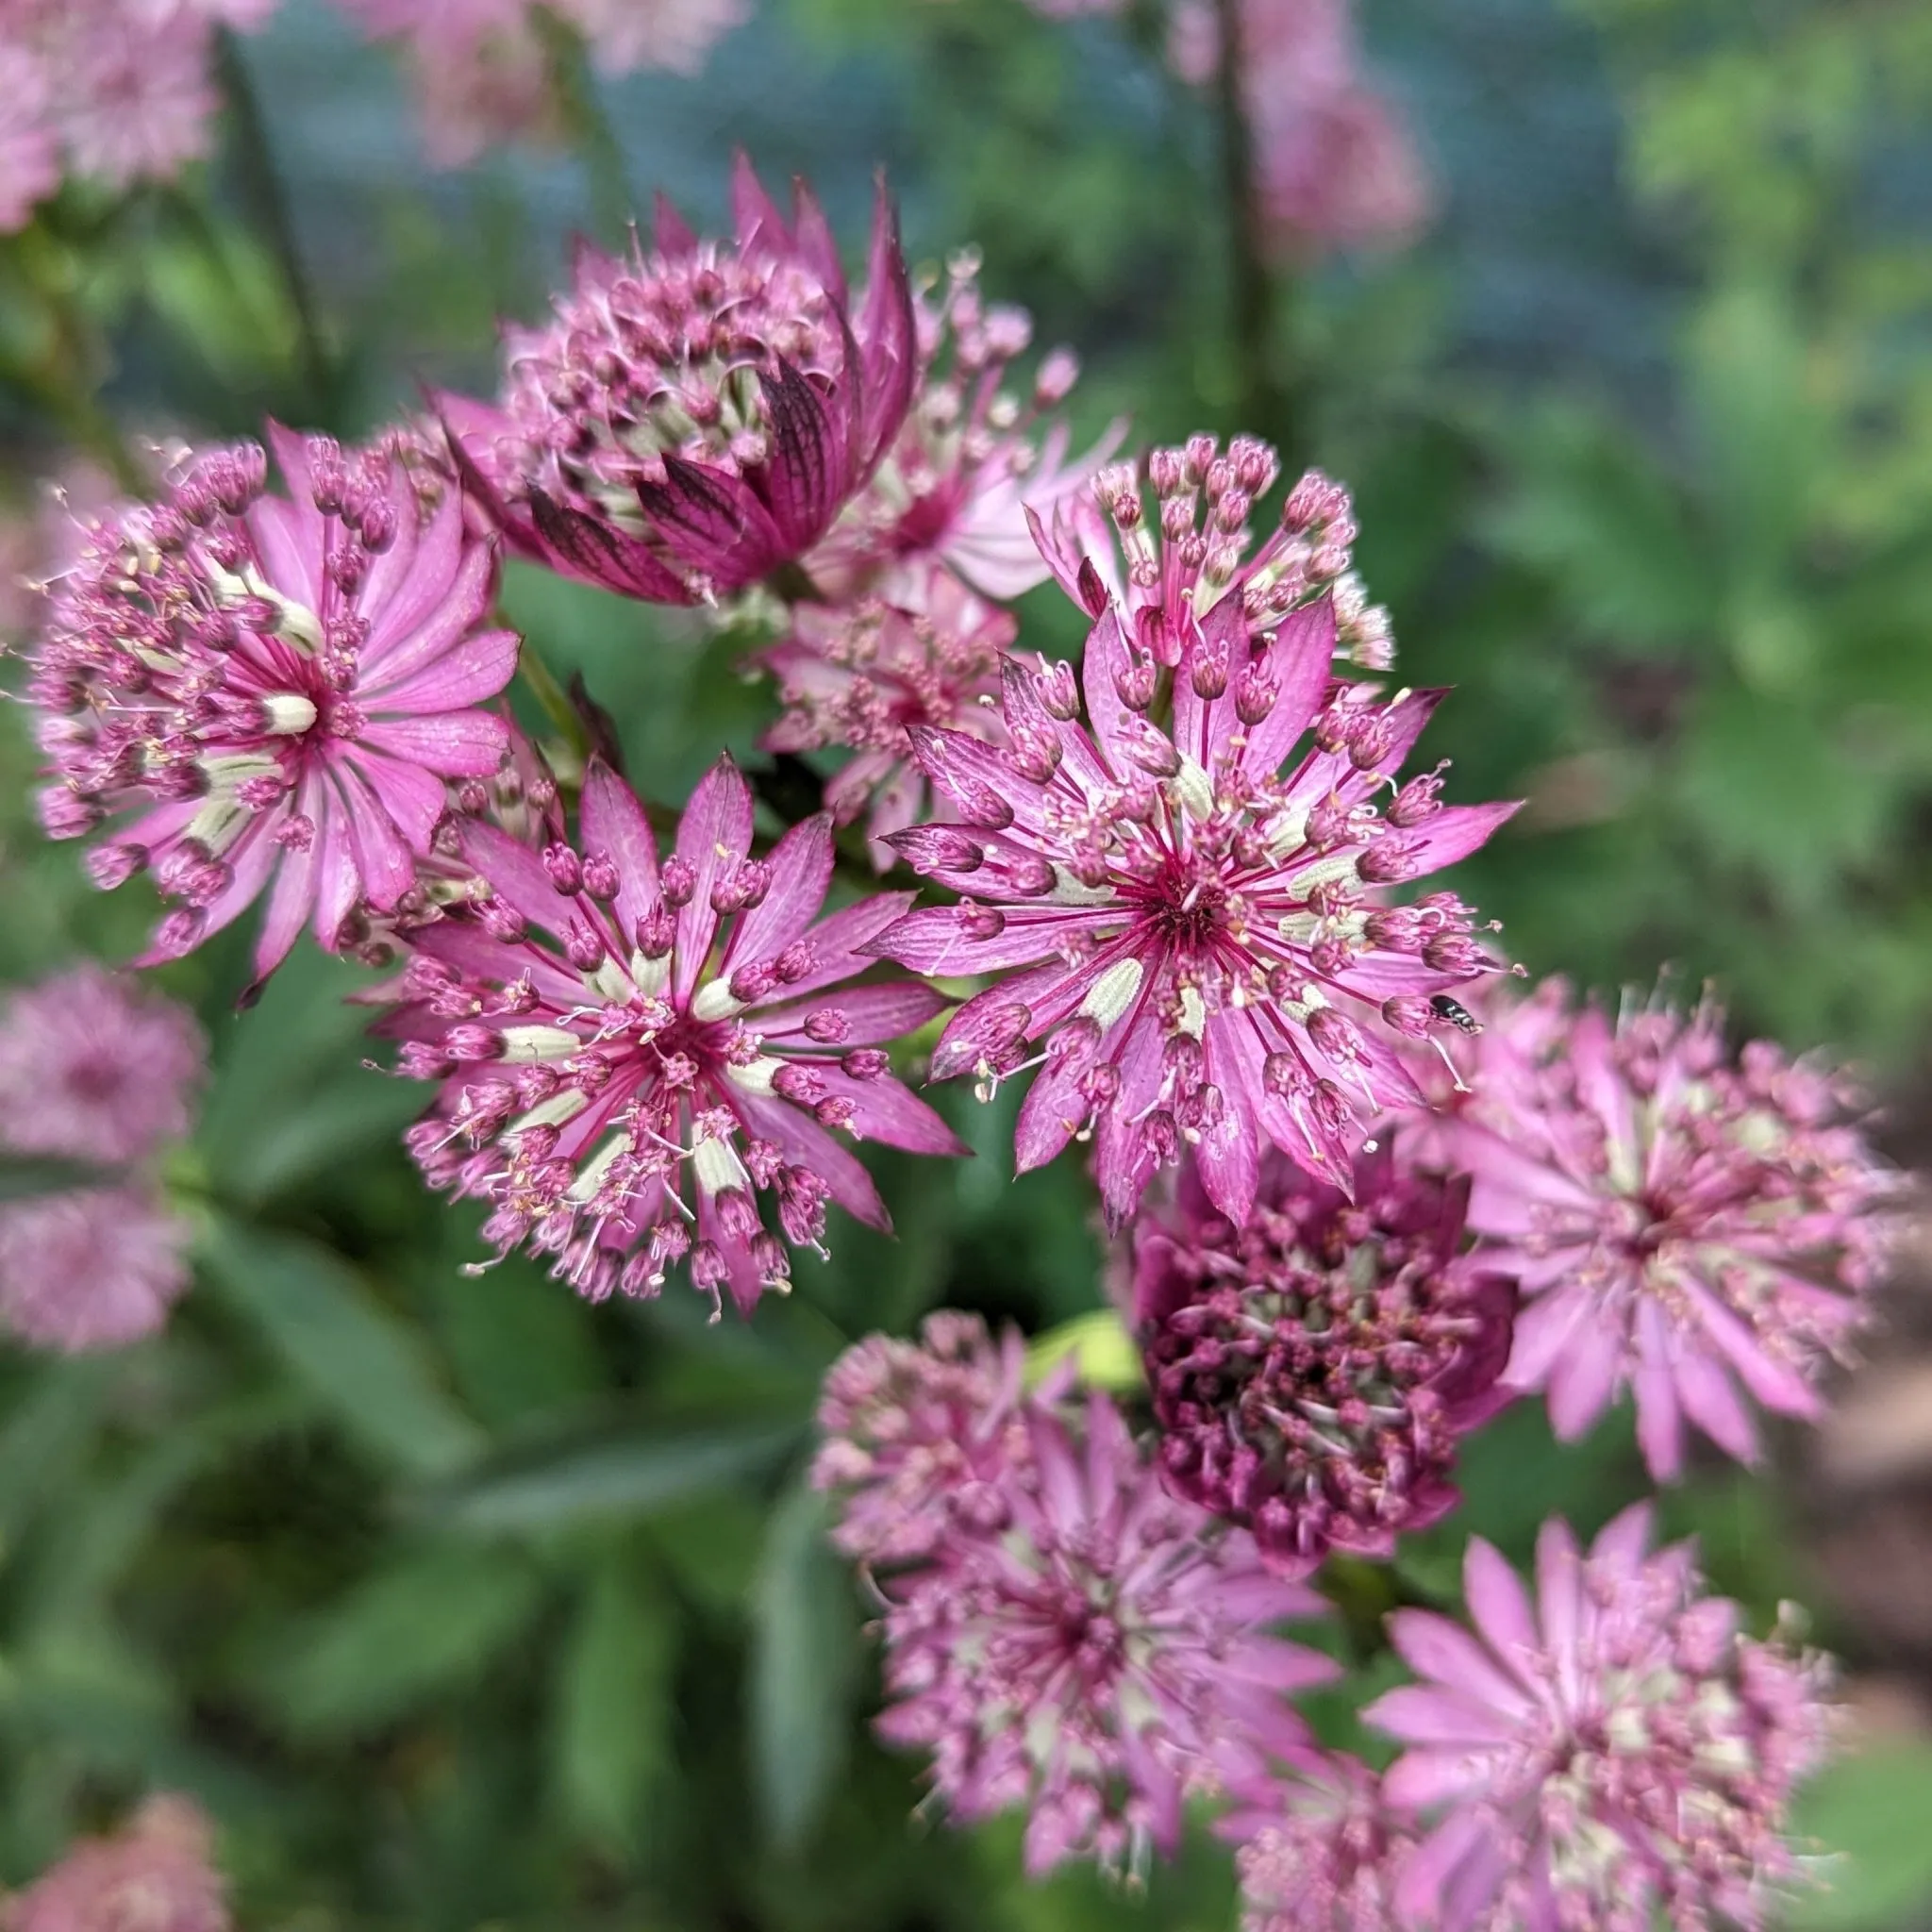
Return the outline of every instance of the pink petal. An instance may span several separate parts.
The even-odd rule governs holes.
[[[580,810],[580,829],[585,855],[602,854],[609,858],[617,869],[621,886],[613,905],[619,926],[627,939],[634,938],[637,923],[657,904],[659,892],[656,839],[641,805],[628,785],[601,758],[592,758],[586,771]]]
[[[710,901],[713,887],[736,869],[749,852],[754,823],[751,792],[728,755],[701,778],[679,822],[675,854],[694,870],[697,887],[689,902],[677,911],[673,994],[679,1003],[689,1000],[708,959],[720,919]]]
[[[876,1141],[909,1152],[939,1156],[966,1157],[972,1152],[930,1106],[916,1097],[896,1078],[887,1075],[862,1082],[829,1067],[820,1069],[829,1093],[853,1101],[856,1110],[850,1130],[857,1140]]]
[[[1696,1347],[1687,1349],[1675,1366],[1677,1394],[1689,1420],[1735,1459],[1746,1465],[1755,1465],[1761,1455],[1757,1430],[1727,1373],[1714,1360]]]
[[[427,772],[450,776],[491,774],[498,770],[509,742],[508,726],[499,716],[480,710],[470,710],[366,723],[357,743],[375,746]]]
[[[1531,1605],[1519,1575],[1493,1546],[1480,1537],[1471,1539],[1463,1562],[1464,1594],[1472,1622],[1501,1664],[1513,1670],[1520,1660],[1535,1657],[1541,1646]]]
[[[1556,1360],[1547,1379],[1547,1404],[1553,1428],[1558,1439],[1566,1442],[1579,1440],[1604,1412],[1620,1383],[1624,1369],[1624,1353],[1614,1337],[1596,1330],[1594,1324],[1588,1324],[1579,1335],[1576,1344]]]
[[[1276,701],[1267,717],[1250,729],[1241,758],[1241,769],[1255,779],[1271,778],[1279,771],[1291,749],[1310,726],[1332,679],[1336,627],[1332,601],[1325,596],[1289,614],[1278,626],[1267,660],[1278,680]]]
[[[909,981],[893,981],[876,985],[844,989],[823,999],[758,1010],[757,1029],[774,1042],[805,1037],[805,1022],[814,1014],[836,1014],[844,1022],[844,1029],[834,1043],[839,1050],[895,1041],[917,1029],[953,1003],[934,988]]]
[[[458,830],[461,854],[496,896],[529,923],[559,938],[569,921],[573,900],[558,891],[537,854],[494,824],[476,820],[463,820]]]
[[[358,694],[366,710],[375,714],[454,712],[501,695],[516,673],[521,641],[515,631],[493,630],[474,633],[441,655],[394,680],[384,675],[375,679],[364,677]]]
[[[804,933],[821,908],[830,881],[834,858],[830,815],[820,813],[788,829],[769,856],[773,882],[763,901],[740,917],[724,955],[722,970],[727,974],[741,966],[769,960]]]
[[[1514,1720],[1533,1709],[1533,1701],[1519,1679],[1498,1666],[1488,1650],[1467,1632],[1447,1618],[1425,1612],[1402,1612],[1399,1638],[1391,1627],[1391,1635],[1404,1660],[1421,1676],[1434,1679],[1466,1700],[1477,1701]]]
[[[1673,1360],[1673,1345],[1663,1314],[1654,1299],[1645,1295],[1637,1307],[1636,1337],[1640,1364],[1634,1379],[1639,1443],[1651,1474],[1657,1481],[1675,1481],[1681,1473],[1684,1450],[1682,1417],[1677,1398]]]
[[[496,559],[489,544],[473,543],[451,577],[433,583],[425,577],[415,586],[405,586],[381,629],[374,631],[360,660],[358,686],[370,690],[391,690],[430,671],[475,629],[487,614],[495,590]],[[419,551],[419,569],[427,569],[425,555],[434,539],[434,525]]]
[[[1385,1693],[1361,1711],[1363,1722],[1410,1744],[1459,1747],[1468,1752],[1509,1740],[1516,1729],[1509,1716],[1441,1690],[1405,1686]],[[1431,1613],[1399,1612],[1391,1621],[1391,1625],[1404,1616],[1420,1616]]]

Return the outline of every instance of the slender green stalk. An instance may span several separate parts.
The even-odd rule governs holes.
[[[580,33],[546,8],[539,7],[532,16],[542,41],[551,81],[565,125],[584,168],[597,227],[612,238],[635,216],[636,206],[622,146],[603,105],[600,89]]]
[[[216,36],[218,75],[229,111],[236,154],[238,181],[250,216],[276,262],[295,322],[301,374],[312,407],[325,420],[334,402],[335,370],[318,318],[310,278],[303,262],[261,104],[236,36],[225,27]]]
[[[1215,82],[1227,238],[1231,343],[1237,378],[1238,400],[1243,426],[1291,447],[1294,429],[1290,400],[1275,368],[1276,284],[1268,258],[1260,206],[1257,192],[1254,141],[1244,98],[1244,50],[1241,0],[1215,0],[1221,46]]]

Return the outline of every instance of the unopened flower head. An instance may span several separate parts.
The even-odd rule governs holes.
[[[1527,1001],[1489,1001],[1471,1083],[1446,1136],[1449,1159],[1474,1176],[1470,1220],[1526,1294],[1507,1379],[1520,1388],[1544,1390],[1558,1436],[1580,1437],[1625,1388],[1635,1392],[1639,1436],[1652,1474],[1668,1481],[1681,1473],[1687,1422],[1740,1460],[1756,1459],[1758,1434],[1746,1399],[1782,1414],[1814,1419],[1821,1410],[1813,1381],[1858,1327],[1897,1229],[1898,1181],[1861,1135],[1849,1085],[1820,1063],[1791,1060],[1768,1041],[1727,1052],[1721,1011],[1707,1000],[1688,1015],[1657,1006],[1612,1020],[1594,1003],[1575,1008],[1563,982],[1547,981]]]
[[[766,748],[789,753],[849,746],[856,755],[825,784],[824,804],[839,824],[847,824],[867,811],[869,835],[877,841],[926,817],[932,808],[926,777],[915,756],[911,733],[914,726],[945,726],[991,740],[999,736],[1000,661],[1017,628],[1012,617],[935,565],[902,579],[903,602],[869,596],[851,606],[803,603],[793,608],[790,635],[759,654],[758,661],[775,676],[786,711],[764,738]],[[874,848],[881,870],[892,862],[890,849]]]
[[[1208,1199],[1234,1224],[1246,1220],[1266,1144],[1346,1189],[1370,1120],[1418,1093],[1401,1049],[1446,1024],[1433,1000],[1493,969],[1462,903],[1440,891],[1400,908],[1382,904],[1384,886],[1419,879],[1478,847],[1513,807],[1441,805],[1440,768],[1399,784],[1394,775],[1442,692],[1404,691],[1391,697],[1331,679],[1334,613],[1324,598],[1254,639],[1237,599],[1225,599],[1178,636],[1173,662],[1156,656],[1104,596],[1082,668],[1085,704],[1070,666],[1003,664],[1004,746],[935,726],[912,730],[921,766],[960,823],[913,827],[887,841],[961,901],[912,912],[873,941],[877,951],[928,974],[998,976],[950,1021],[933,1059],[935,1078],[973,1072],[983,1088],[1044,1059],[1020,1114],[1015,1155],[1025,1172],[1090,1135],[1109,1221],[1121,1224],[1154,1174],[1191,1145]]]
[[[456,493],[425,524],[405,474],[391,460],[272,430],[290,496],[268,493],[264,453],[252,443],[199,455],[162,501],[101,522],[58,590],[34,657],[30,690],[54,782],[41,795],[42,822],[55,838],[109,830],[89,858],[95,883],[110,888],[145,870],[172,900],[143,963],[179,957],[267,895],[255,962],[258,980],[283,959],[306,921],[325,947],[336,947],[360,911],[392,912],[416,887],[416,867],[448,805],[446,779],[495,771],[508,739],[503,721],[477,707],[505,689],[516,667],[517,637],[486,626],[496,580],[492,546],[468,534]]]
[[[1160,1435],[1159,1465],[1177,1493],[1252,1530],[1265,1559],[1296,1574],[1313,1569],[1330,1549],[1387,1557],[1399,1534],[1428,1526],[1459,1500],[1450,1481],[1460,1440],[1508,1399],[1496,1384],[1510,1351],[1514,1286],[1462,1252],[1466,1189],[1406,1172],[1387,1145],[1357,1160],[1351,1199],[1275,1154],[1266,1158],[1259,1197],[1239,1228],[1212,1208],[1191,1166],[1185,1167],[1172,1208],[1144,1205],[1135,1225],[1135,1307]]]
[[[191,1230],[136,1184],[77,1190],[25,1198],[0,1206],[0,1325],[30,1345],[70,1353],[118,1347],[157,1331],[190,1281],[184,1252]]]
[[[883,1618],[888,1703],[877,1728],[890,1742],[931,1750],[933,1790],[962,1823],[1024,1807],[1026,1870],[1036,1877],[1069,1857],[1091,1857],[1111,1869],[1141,1870],[1151,1850],[1172,1851],[1179,1833],[1183,1794],[1208,1769],[1215,1745],[1258,1707],[1334,1674],[1328,1659],[1268,1631],[1271,1625],[1321,1608],[1312,1592],[1266,1572],[1249,1540],[1167,1493],[1107,1398],[1093,1395],[1077,1431],[1037,1404],[1026,1412],[1028,1461],[1008,1480],[1004,1524],[988,1531],[956,1516],[930,1566],[887,1583],[891,1602]]]
[[[1077,376],[1077,360],[1064,347],[1047,353],[1024,386],[1011,381],[1014,366],[1032,341],[1032,320],[1023,308],[985,303],[977,285],[978,257],[963,250],[948,262],[942,292],[917,302],[921,385],[908,415],[878,469],[808,561],[820,589],[847,599],[871,587],[896,597],[901,572],[921,574],[936,560],[989,598],[1007,601],[1044,581],[1049,572],[1028,529],[1028,512],[1042,516],[1083,485],[1119,440],[1118,425],[1084,457],[1069,459],[1070,429],[1049,414],[1063,403]]]
[[[546,326],[508,329],[500,409],[444,396],[441,406],[458,456],[517,550],[559,571],[647,601],[691,604],[756,583],[808,552],[878,463],[903,424],[917,374],[916,322],[894,216],[882,187],[875,208],[866,291],[853,301],[823,209],[801,182],[788,222],[741,156],[732,185],[737,235],[727,242],[699,239],[661,203],[652,248],[636,238],[625,258],[581,248],[574,282]]]
[[[1257,637],[1320,599],[1333,609],[1335,655],[1371,669],[1387,669],[1394,651],[1387,610],[1370,603],[1351,562],[1357,529],[1350,492],[1317,471],[1307,472],[1284,498],[1274,528],[1255,547],[1252,529],[1256,509],[1280,475],[1274,448],[1253,437],[1235,436],[1224,453],[1214,437],[1197,434],[1182,446],[1153,449],[1141,469],[1127,462],[1102,466],[1086,489],[1067,496],[1047,518],[1027,511],[1041,554],[1063,589],[1098,619],[1110,598],[1138,644],[1158,661],[1172,666],[1210,612],[1229,599]]]
[[[207,1074],[207,1041],[187,1008],[89,962],[11,994],[0,1018],[0,1144],[14,1151],[116,1165],[142,1160],[166,1142],[183,1138],[191,1126],[192,1095]]]
[[[413,955],[386,1030],[403,1041],[401,1071],[442,1085],[436,1110],[408,1133],[408,1146],[431,1185],[493,1204],[484,1235],[503,1254],[525,1244],[586,1296],[655,1293],[677,1262],[716,1304],[724,1289],[748,1311],[762,1291],[789,1287],[791,1247],[821,1247],[827,1201],[881,1228],[890,1223],[867,1173],[834,1132],[936,1155],[963,1151],[944,1124],[892,1075],[882,1045],[923,1024],[945,1005],[941,995],[908,982],[849,986],[871,959],[858,949],[902,911],[908,895],[874,896],[819,920],[832,868],[831,826],[823,815],[791,829],[764,860],[752,858],[752,796],[728,760],[700,781],[662,862],[642,806],[601,761],[585,777],[579,844],[556,843],[539,853],[486,822],[464,826],[461,850],[489,893],[460,913],[408,934]]]
[[[0,1924],[7,1932],[230,1932],[224,1881],[211,1864],[211,1834],[208,1820],[192,1800],[175,1793],[147,1799],[123,1831],[112,1837],[81,1840],[34,1884],[0,1905]]]
[[[1238,1838],[1237,1869],[1241,1889],[1241,1932],[1406,1932],[1395,1900],[1399,1875],[1416,1842],[1409,1822],[1392,1810],[1382,1796],[1379,1780],[1360,1761],[1341,1754],[1305,1748],[1293,1751],[1266,1786],[1242,1791],[1242,1806],[1216,1827],[1221,1836]]]
[[[941,1545],[957,1515],[981,1530],[1004,1527],[1010,1472],[1025,1460],[1026,1434],[1020,1408],[1024,1348],[1011,1329],[996,1346],[979,1317],[943,1309],[927,1318],[917,1343],[874,1334],[846,1351],[828,1373],[817,1416],[824,1441],[813,1465],[813,1482],[838,1498],[839,1519],[832,1540],[847,1555],[871,1563],[897,1564],[931,1557]]]
[[[1566,1524],[1546,1523],[1538,1543],[1535,1602],[1491,1545],[1473,1539],[1464,1571],[1474,1635],[1437,1613],[1400,1609],[1389,1620],[1393,1645],[1422,1682],[1380,1697],[1363,1715],[1408,1747],[1383,1780],[1388,1802],[1426,1821],[1429,1833],[1403,1869],[1397,1891],[1407,1921],[1457,1932],[1506,1925],[1530,1932],[1649,1932],[1654,1924],[1765,1926],[1798,1865],[1784,1834],[1792,1790],[1823,1757],[1830,1726],[1823,1662],[1743,1635],[1737,1605],[1705,1595],[1689,1544],[1650,1552],[1651,1512],[1642,1505],[1613,1520],[1585,1555]]]

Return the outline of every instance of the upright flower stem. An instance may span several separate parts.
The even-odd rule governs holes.
[[[543,43],[551,82],[570,135],[581,159],[589,186],[596,225],[609,237],[621,231],[635,216],[636,206],[621,142],[602,105],[597,81],[579,32],[546,8],[538,7],[531,15]]]
[[[1241,0],[1215,0],[1219,36],[1216,95],[1227,229],[1230,325],[1239,402],[1243,426],[1291,448],[1294,440],[1289,397],[1275,375],[1274,334],[1277,309],[1275,283],[1268,262],[1256,179],[1254,142],[1243,90],[1244,50]]]
[[[285,189],[278,170],[258,95],[234,32],[223,27],[216,36],[219,80],[230,112],[241,189],[251,218],[275,259],[295,322],[300,372],[313,405],[325,415],[333,399],[335,371],[317,317],[311,284],[297,243]]]

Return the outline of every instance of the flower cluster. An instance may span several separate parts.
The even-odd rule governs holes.
[[[191,1798],[162,1793],[144,1802],[118,1835],[76,1842],[59,1862],[25,1890],[0,1902],[0,1924],[8,1932],[228,1932],[232,1924],[223,1879],[211,1863],[212,1835],[208,1821]]]
[[[69,1352],[118,1346],[158,1329],[187,1284],[186,1226],[162,1205],[152,1173],[157,1155],[190,1130],[194,1094],[206,1072],[206,1041],[192,1016],[176,1004],[89,963],[13,993],[0,1016],[0,1158],[49,1158],[81,1164],[90,1172],[79,1184],[0,1204],[0,1323],[28,1344]]]
[[[437,1108],[408,1134],[408,1147],[432,1187],[491,1203],[484,1235],[501,1253],[526,1244],[586,1296],[656,1293],[677,1261],[715,1305],[725,1289],[742,1310],[791,1282],[790,1247],[821,1247],[828,1201],[881,1229],[891,1221],[866,1172],[837,1134],[935,1155],[963,1152],[949,1128],[893,1075],[884,1045],[941,1011],[943,997],[908,981],[852,984],[871,963],[864,945],[903,910],[904,895],[879,895],[821,919],[833,864],[830,824],[821,816],[791,828],[765,859],[752,856],[753,802],[743,779],[726,759],[699,784],[662,858],[642,804],[608,768],[593,764],[584,782],[579,841],[532,849],[486,821],[466,822],[457,839],[481,893],[406,936],[410,958],[383,1031],[403,1041],[401,1071],[440,1084]]]
[[[1272,1624],[1318,1613],[1320,1599],[1265,1569],[1250,1538],[1169,1494],[1111,1403],[1096,1393],[1081,1407],[1039,1392],[1024,1401],[994,1365],[983,1330],[956,1316],[930,1326],[924,1352],[874,1339],[849,1353],[831,1374],[818,1480],[841,1491],[841,1543],[892,1566],[880,1578],[887,1707],[877,1724],[887,1741],[931,1752],[931,1786],[957,1818],[972,1822],[1024,1803],[1026,1868],[1036,1876],[1069,1857],[1092,1857],[1109,1869],[1141,1871],[1151,1852],[1174,1849],[1186,1794],[1211,1786],[1218,1754],[1243,1748],[1253,1709],[1268,1705],[1276,1724],[1292,1723],[1278,1696],[1334,1674],[1323,1656],[1269,1632]],[[898,1507],[921,1528],[909,1541],[891,1533]]]
[[[1623,1390],[1634,1392],[1640,1441],[1653,1475],[1670,1481],[1682,1471],[1687,1423],[1740,1460],[1756,1459],[1758,1436],[1744,1397],[1778,1413],[1815,1421],[1822,1410],[1815,1379],[1861,1326],[1898,1225],[1896,1178],[1875,1159],[1854,1117],[1857,1098],[1841,1076],[1760,1041],[1730,1058],[1719,1008],[1708,999],[1688,1015],[1654,1006],[1613,1020],[1594,1003],[1576,1008],[1564,982],[1551,979],[1527,999],[1490,1001],[1465,1094],[1441,1130],[1448,1160],[1474,1177],[1470,1216],[1498,1267],[1519,1279],[1526,1299],[1508,1374],[1515,1387],[1545,1391],[1557,1435],[1579,1437]]]
[[[1649,1507],[1636,1506],[1611,1523],[1585,1554],[1564,1523],[1546,1524],[1538,1541],[1535,1603],[1493,1547],[1472,1540],[1465,1591],[1475,1635],[1432,1611],[1399,1611],[1390,1620],[1392,1643],[1421,1682],[1385,1694],[1364,1715],[1407,1747],[1383,1783],[1386,1799],[1428,1827],[1397,1880],[1397,1896],[1409,1920],[1453,1931],[1505,1923],[1541,1932],[1589,1925],[1611,1932],[1646,1932],[1663,1913],[1673,1924],[1760,1927],[1797,1863],[1781,1832],[1794,1788],[1821,1758],[1827,1739],[1822,1662],[1742,1634],[1736,1604],[1704,1595],[1688,1544],[1652,1553]]]
[[[267,895],[255,960],[258,981],[279,964],[307,923],[324,946],[341,945],[355,921],[395,913],[417,890],[417,868],[449,806],[447,779],[494,773],[508,745],[503,720],[477,707],[504,691],[515,668],[518,639],[487,624],[496,580],[494,545],[469,533],[458,495],[425,517],[403,470],[391,457],[270,429],[289,495],[270,491],[264,450],[250,443],[194,456],[161,500],[96,522],[58,590],[32,658],[30,695],[43,714],[41,736],[53,778],[40,797],[42,824],[58,839],[107,832],[89,857],[95,883],[110,888],[146,872],[175,905],[157,927],[147,962],[184,954]]]
[[[934,1794],[962,1821],[1024,1809],[1029,1872],[1081,1857],[1137,1874],[1200,1801],[1238,1847],[1247,1931],[1615,1927],[1759,1922],[1790,1870],[1785,1814],[1825,1734],[1822,1666],[1752,1639],[1634,1512],[1583,1552],[1560,1522],[1543,1530],[1535,1607],[1495,1551],[1471,1544],[1465,1596],[1478,1637],[1433,1610],[1394,1613],[1386,1639],[1421,1678],[1367,1713],[1408,1749],[1385,1775],[1315,1741],[1291,1697],[1338,1670],[1280,1630],[1341,1597],[1360,1646],[1363,1569],[1451,1517],[1467,1441],[1517,1394],[1544,1393],[1558,1436],[1579,1435],[1627,1388],[1652,1474],[1680,1474],[1688,1424],[1740,1459],[1758,1448],[1751,1407],[1815,1417],[1820,1371],[1856,1334],[1895,1228],[1897,1190],[1833,1072],[1760,1043],[1731,1055],[1715,1007],[1608,1015],[1553,982],[1520,997],[1488,923],[1438,874],[1484,845],[1515,807],[1446,802],[1444,770],[1409,760],[1444,691],[1393,686],[1391,625],[1355,575],[1353,500],[1319,471],[1283,490],[1277,451],[1252,436],[1069,458],[1067,354],[1022,369],[1031,324],[983,299],[971,256],[916,286],[882,192],[857,294],[818,203],[801,183],[784,212],[741,158],[728,239],[702,239],[666,206],[619,257],[586,247],[548,325],[508,330],[503,384],[353,449],[276,427],[258,445],[184,452],[154,497],[85,517],[29,656],[51,835],[84,840],[100,886],[147,874],[169,901],[145,961],[174,959],[264,901],[250,992],[309,928],[324,948],[396,970],[364,992],[401,1074],[433,1092],[406,1145],[432,1189],[483,1205],[487,1248],[532,1254],[586,1298],[657,1295],[673,1274],[746,1315],[832,1239],[831,1208],[887,1231],[889,1210],[855,1142],[944,1158],[967,1149],[908,1079],[971,1077],[981,1100],[1030,1074],[1011,1131],[1022,1173],[1082,1148],[1113,1247],[1119,1404],[962,1312],[858,1343],[826,1378],[814,1477],[881,1605],[887,1740],[928,1753]],[[13,1155],[83,1158],[118,1178],[0,1209],[0,1313],[27,1339],[77,1349],[151,1329],[181,1285],[178,1232],[155,1202],[154,1152],[183,1130],[201,1041],[174,1011],[91,973],[19,998],[0,1029],[0,1116]],[[543,570],[715,619],[777,688],[757,772],[719,758],[676,809],[625,780],[619,729],[583,692],[554,757],[516,729],[503,698],[524,646],[491,619],[499,547]],[[1257,75],[1294,68],[1274,108],[1360,118],[1341,10],[1247,3]],[[1053,580],[1088,632],[1077,665],[1027,649],[1013,599]],[[1306,207],[1283,225],[1331,238],[1375,224]],[[703,34],[733,9],[672,8],[634,17]],[[522,28],[522,5],[464,15],[477,42]],[[575,0],[566,13],[595,40],[620,16]],[[367,0],[396,31],[429,14]]]
[[[1144,1344],[1164,1472],[1178,1493],[1251,1530],[1265,1557],[1294,1574],[1313,1569],[1329,1548],[1387,1557],[1398,1534],[1428,1526],[1459,1500],[1448,1480],[1459,1439],[1490,1418],[1507,1398],[1498,1381],[1510,1352],[1515,1284],[1461,1251],[1466,1188],[1401,1170],[1386,1147],[1358,1160],[1351,1196],[1273,1156],[1246,1223],[1231,1224],[1205,1200],[1197,1171],[1187,1172],[1173,1212],[1151,1209],[1135,1222],[1134,1319]]]

